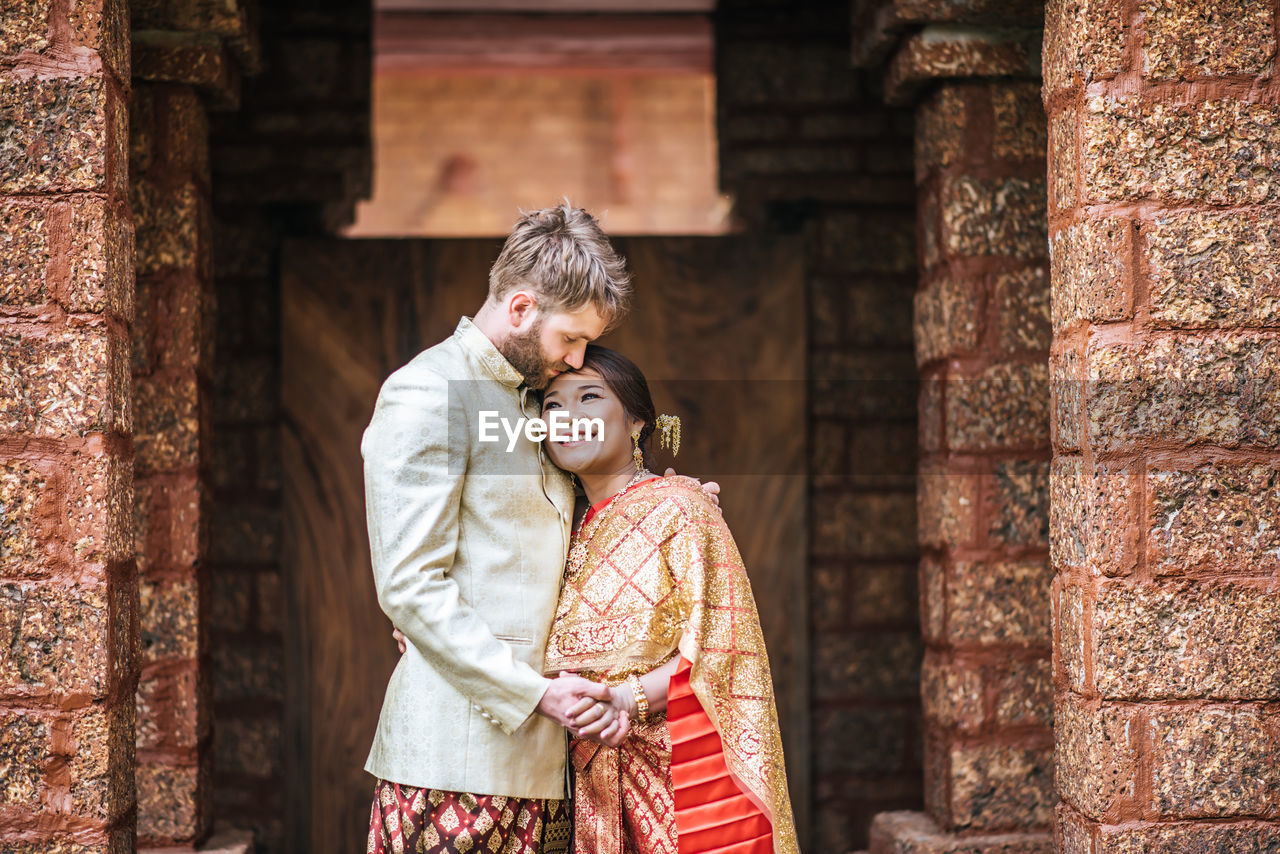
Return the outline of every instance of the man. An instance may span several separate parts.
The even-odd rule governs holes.
[[[368,851],[485,852],[492,854],[554,854],[567,848],[570,815],[565,798],[565,728],[575,710],[608,698],[608,688],[574,676],[543,677],[543,653],[558,597],[573,515],[574,493],[569,477],[550,463],[538,441],[480,442],[480,411],[511,424],[540,415],[535,393],[562,371],[581,367],[585,346],[624,315],[631,286],[625,266],[592,216],[567,204],[527,214],[517,223],[490,272],[489,296],[473,320],[463,317],[451,338],[421,353],[386,379],[361,442],[371,554],[379,604],[407,640],[387,691],[365,770],[377,777]],[[597,733],[611,723],[611,710],[590,727]]]

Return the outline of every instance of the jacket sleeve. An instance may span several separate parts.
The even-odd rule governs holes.
[[[371,421],[362,437],[366,507],[373,572],[379,606],[408,639],[456,689],[481,708],[483,714],[509,734],[521,726],[536,707],[550,681],[515,657],[511,648],[497,638],[476,610],[462,598],[458,584],[451,577],[459,540],[459,512],[469,440],[466,415],[459,400],[451,400],[448,380],[423,369],[401,368],[382,385]]]

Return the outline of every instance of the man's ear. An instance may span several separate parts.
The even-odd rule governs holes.
[[[508,319],[512,327],[517,328],[524,327],[537,313],[537,300],[531,292],[523,290],[518,290],[511,294],[507,302]]]

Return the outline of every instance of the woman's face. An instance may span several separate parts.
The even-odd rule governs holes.
[[[547,450],[552,461],[561,468],[579,475],[614,474],[623,470],[633,455],[631,433],[641,422],[630,418],[616,395],[594,370],[586,368],[558,375],[544,393],[542,417],[553,429],[546,442]],[[579,438],[575,441],[570,437],[572,425],[578,419],[596,419],[590,438],[586,438],[585,427],[580,428]],[[563,422],[564,426],[557,426],[552,417]]]

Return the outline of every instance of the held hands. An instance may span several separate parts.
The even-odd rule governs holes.
[[[605,703],[611,699],[610,690],[608,686],[562,671],[558,678],[551,680],[538,705],[536,711],[561,725],[577,736],[580,732],[575,725],[576,709],[586,709],[595,705],[597,701]],[[613,723],[615,712],[608,712],[609,717],[605,725]]]
[[[573,735],[611,747],[618,747],[629,735],[631,721],[636,711],[636,704],[631,689],[625,685],[609,689],[609,699],[605,701],[582,700],[570,711],[573,716],[573,725],[568,728]]]
[[[720,504],[719,495],[721,490],[720,485],[716,482],[701,483],[702,490],[711,500],[718,509]],[[674,468],[668,467],[664,472],[664,477],[677,474]]]

